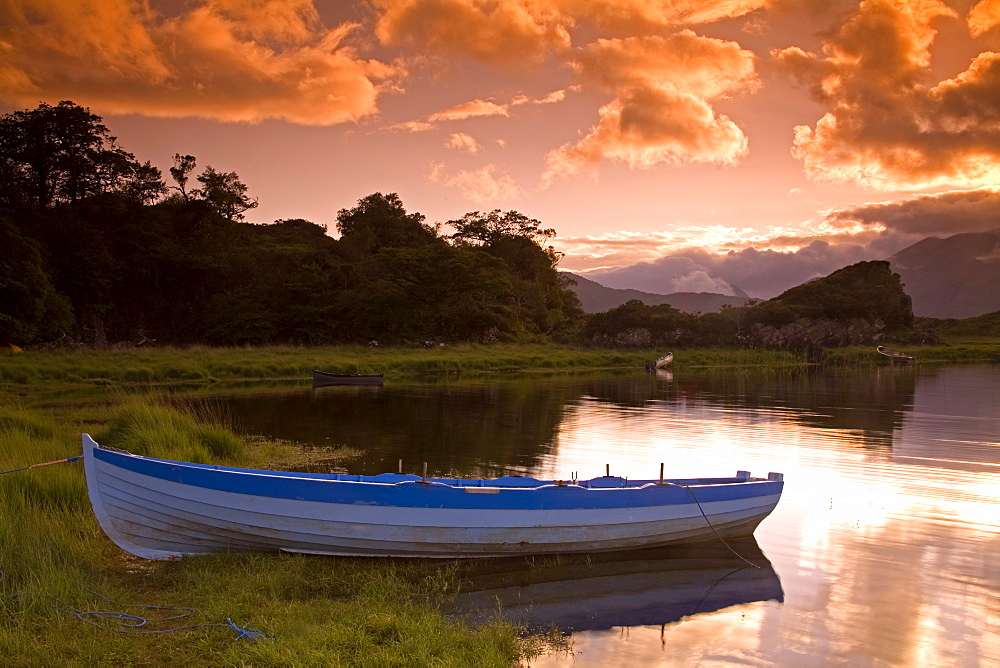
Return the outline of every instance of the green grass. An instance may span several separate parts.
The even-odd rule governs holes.
[[[308,348],[286,347],[236,348],[161,348],[138,351],[110,351],[76,350],[7,354],[0,357],[0,383],[9,388],[75,385],[97,387],[187,383],[208,384],[223,381],[252,380],[309,379],[312,368],[347,373],[382,373],[391,378],[430,374],[474,373],[640,367],[664,351],[585,348],[541,344],[479,345],[469,344],[426,349],[416,348],[373,348],[354,346]],[[675,366],[785,365],[801,363],[802,357],[790,353],[756,350],[699,349],[676,355]]]
[[[995,354],[1000,353],[1000,342],[988,339],[977,341],[964,341],[960,339],[953,339],[947,343],[936,345],[902,345],[894,344],[889,347],[915,357],[917,364],[967,362],[972,363],[991,362]],[[841,348],[827,349],[824,364],[837,367],[852,367],[881,366],[887,364],[887,358],[877,353],[872,346],[855,346]]]
[[[103,535],[90,509],[81,462],[49,466],[0,475],[0,603],[0,653],[7,665],[134,664],[210,665],[298,665],[393,666],[510,665],[524,658],[540,640],[522,638],[515,627],[498,621],[474,628],[444,616],[433,601],[458,586],[458,575],[445,564],[387,560],[330,558],[295,555],[214,555],[171,562],[144,561],[122,552]],[[252,465],[288,457],[294,445],[246,441],[219,426],[217,417],[204,408],[184,411],[171,407],[166,397],[123,395],[106,407],[88,427],[102,443],[127,445],[130,450],[164,457]],[[74,416],[62,422],[44,412],[11,402],[0,408],[0,471],[80,454],[79,433]],[[79,620],[68,611],[112,611],[151,619],[141,630],[166,630],[189,624],[209,626],[149,635],[125,634],[121,618],[108,616],[88,617],[92,624]],[[225,622],[228,617],[241,627],[259,629],[271,639],[245,640]],[[163,620],[186,611],[144,608],[140,605],[196,609],[183,619]]]
[[[364,346],[221,348],[195,347],[112,351],[76,350],[0,354],[0,399],[4,393],[23,396],[43,394],[49,399],[60,394],[97,395],[121,388],[146,389],[153,387],[202,387],[243,382],[308,383],[313,368],[345,373],[382,373],[390,383],[418,377],[521,372],[572,372],[590,370],[637,369],[666,351],[660,350],[609,349],[542,344],[467,345],[423,349],[410,347],[370,348]],[[710,369],[716,367],[757,367],[786,368],[810,363],[802,354],[758,349],[676,348],[672,370]],[[976,334],[950,334],[943,344],[928,346],[894,346],[917,356],[918,362],[990,361],[1000,349],[1000,338],[991,338]],[[824,363],[833,366],[868,366],[884,363],[872,346],[827,349]]]

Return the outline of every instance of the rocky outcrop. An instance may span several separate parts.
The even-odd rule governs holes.
[[[912,336],[913,313],[910,299],[903,289],[899,276],[892,272],[887,261],[875,261],[856,264],[787,291],[773,300],[749,309],[750,333],[744,337],[748,343],[768,348],[809,352],[812,357],[820,357],[823,348],[857,345],[872,345],[886,340]]]
[[[873,344],[884,340],[886,336],[885,322],[878,320],[869,322],[859,317],[844,321],[824,319],[799,321],[778,327],[760,324],[754,325],[749,336],[752,343],[771,348],[798,350],[808,349],[813,346],[832,347]]]

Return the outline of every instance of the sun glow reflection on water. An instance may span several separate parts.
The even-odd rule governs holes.
[[[722,369],[652,377],[641,372],[402,383],[371,391],[293,392],[279,397],[229,397],[225,404],[246,430],[312,444],[346,444],[362,452],[349,472],[373,474],[395,469],[401,458],[412,473],[427,460],[436,471],[476,477],[508,474],[563,479],[611,475],[655,480],[663,462],[666,477],[729,476],[742,469],[761,477],[772,471],[786,475],[781,501],[747,545],[768,568],[752,571],[717,543],[685,555],[583,567],[560,563],[547,569],[515,569],[484,590],[504,596],[516,607],[579,622],[570,638],[571,650],[534,659],[532,665],[965,666],[1000,666],[1000,365],[942,366],[918,364],[908,368],[798,370],[785,372]]]
[[[940,394],[940,385],[949,379],[955,392],[956,376],[947,370],[915,385],[914,405],[925,405],[924,413],[904,414],[893,433],[875,440],[866,428],[816,428],[802,412],[780,407],[754,408],[712,400],[654,401],[640,407],[624,407],[586,396],[566,412],[551,456],[536,473],[558,477],[603,475],[607,464],[612,474],[633,478],[657,478],[661,461],[667,477],[730,475],[743,468],[760,477],[773,470],[785,473],[786,486],[779,507],[759,526],[755,537],[781,579],[785,602],[759,602],[692,617],[662,627],[633,627],[573,634],[571,652],[542,657],[531,665],[806,665],[827,664],[917,666],[1000,665],[1000,474],[1000,417],[982,407],[1000,405],[1000,372],[979,389],[988,395],[971,401],[963,414],[958,396],[936,415],[921,394]]]

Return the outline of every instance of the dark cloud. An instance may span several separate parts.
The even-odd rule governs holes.
[[[752,297],[771,298],[792,287],[860,261],[888,258],[899,251],[929,236],[946,237],[965,232],[981,232],[1000,229],[1000,188],[983,188],[917,196],[895,201],[867,203],[826,212],[824,221],[812,235],[783,235],[768,237],[767,244],[773,247],[798,248],[790,251],[750,248],[734,248],[724,255],[690,247],[654,260],[608,269],[578,272],[609,287],[637,289],[650,292],[702,291],[733,295],[742,291]],[[590,249],[606,248],[613,252],[600,254],[603,260],[627,260],[630,254],[649,253],[665,246],[666,239],[654,234],[642,239],[631,236],[590,241]],[[580,239],[576,239],[579,248],[586,248]],[[689,239],[685,246],[693,245]]]
[[[750,248],[719,255],[692,249],[651,262],[637,264],[617,269],[582,273],[587,277],[609,287],[634,289],[663,294],[684,291],[738,295],[742,292],[751,297],[769,299],[790,288],[817,277],[825,276],[841,268],[861,261],[884,258],[917,239],[896,238],[870,244],[833,244],[818,240],[794,252],[783,252]]]
[[[828,220],[835,225],[860,223],[866,225],[882,225],[890,230],[905,234],[928,236],[946,236],[962,232],[982,232],[1000,228],[1000,190],[988,188],[974,190],[949,192],[931,195],[922,195],[901,201],[870,203],[833,212],[828,215]]]
[[[717,276],[713,276],[711,271],[701,260],[685,256],[668,256],[652,262],[640,263],[612,270],[590,272],[583,275],[608,287],[617,288],[630,288],[652,293],[667,294],[678,292],[709,292],[730,296],[739,295],[740,291],[727,281]]]

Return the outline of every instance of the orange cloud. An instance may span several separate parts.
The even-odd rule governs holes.
[[[373,0],[378,14],[376,35],[383,44],[407,44],[422,50],[449,55],[464,55],[494,66],[529,66],[539,64],[552,53],[569,49],[570,39],[563,16],[543,2],[525,1],[484,2],[479,0]]]
[[[967,20],[972,36],[979,36],[992,29],[1000,26],[1000,0],[981,0],[971,8],[968,14]]]
[[[492,116],[508,116],[508,111],[507,106],[498,104],[485,100],[475,100],[463,103],[448,109],[433,113],[426,119],[431,122],[462,120],[473,117]]]
[[[313,0],[203,0],[207,10],[226,16],[237,24],[236,29],[242,38],[247,38],[262,42],[273,41],[281,43],[308,43],[320,25],[319,16],[313,4]]]
[[[661,28],[708,23],[727,18],[736,18],[773,4],[773,0],[669,0],[665,1],[635,0],[554,0],[551,4],[557,7],[565,15],[573,17],[574,21],[586,21],[600,28],[621,31],[649,31]]]
[[[593,167],[605,159],[618,160],[642,168],[666,162],[687,161],[732,164],[738,161],[747,151],[747,140],[740,128],[726,116],[717,114],[711,106],[712,101],[737,92],[753,90],[757,85],[753,54],[733,42],[698,36],[687,29],[665,37],[660,36],[597,40],[578,53],[573,65],[583,80],[615,95],[615,99],[600,109],[600,121],[582,141],[562,146],[548,155],[547,179]]]
[[[438,54],[466,56],[491,65],[507,67],[535,67],[550,56],[569,53],[573,32],[585,33],[587,29],[607,30],[617,34],[660,32],[664,28],[706,23],[740,16],[772,4],[774,0],[508,0],[501,2],[491,0],[373,0],[378,16],[376,33],[382,44],[404,44]]]
[[[444,144],[445,148],[450,148],[471,153],[475,153],[479,151],[481,147],[473,137],[466,133],[455,133],[450,135]]]
[[[500,203],[510,201],[521,195],[521,190],[509,175],[496,175],[497,169],[495,165],[489,164],[477,170],[467,171],[462,171],[445,181],[446,185],[458,188],[466,199],[480,205],[496,205]]]
[[[437,126],[433,124],[425,121],[406,121],[387,126],[385,129],[389,131],[400,131],[412,133],[416,133],[430,131]]]
[[[1000,119],[1000,53],[982,52],[964,73],[930,87],[926,86],[936,20],[957,17],[951,9],[937,0],[865,0],[843,26],[824,44],[822,57],[794,47],[774,53],[776,57],[799,81],[810,85],[814,98],[832,108],[812,127],[795,127],[794,154],[802,160],[807,174],[816,181],[855,182],[881,189],[914,189],[946,185],[975,186],[995,183],[1000,176]]]
[[[541,98],[534,99],[524,95],[520,95],[514,98],[509,105],[513,106],[528,104],[540,105],[557,103],[564,101],[566,97],[566,90],[558,90],[552,92]]]
[[[169,117],[198,116],[230,121],[256,121],[275,117],[302,124],[323,125],[355,120],[375,112],[381,84],[403,74],[399,68],[362,58],[346,43],[359,26],[347,23],[328,30],[321,25],[311,0],[205,0],[168,19],[137,0],[93,0],[82,4],[57,0],[6,0],[0,19],[0,43],[4,57],[0,64],[0,99],[12,104],[33,105],[40,100],[74,99],[100,112],[133,113]]]

